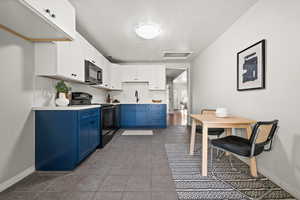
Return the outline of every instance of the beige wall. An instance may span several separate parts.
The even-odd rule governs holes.
[[[278,136],[275,141],[274,148],[271,152],[266,152],[262,155],[258,157],[259,170],[300,199],[300,159],[299,155],[300,149],[300,131],[299,126],[300,100],[300,94],[299,90],[300,82],[300,62],[299,58],[300,52],[299,48],[300,44],[300,0],[260,0],[220,37],[197,57],[197,58],[192,64],[191,81],[192,79],[193,112],[195,113],[204,108],[213,108],[221,106],[227,107],[232,114],[240,115],[259,120],[271,120],[276,118],[280,120],[280,128]],[[236,89],[236,54],[241,50],[261,40],[266,38],[266,90],[259,90],[238,92]]]
[[[33,97],[34,63],[34,48],[33,44],[17,38],[1,30],[0,31],[0,112],[0,184],[14,176],[33,166],[34,166],[34,118],[31,110]]]
[[[54,105],[54,96],[55,92],[54,87],[57,80],[34,76],[34,44],[18,38],[0,29],[0,191],[10,184],[27,174],[31,172],[34,168],[35,151],[34,150],[34,114],[31,110],[33,106],[47,106]],[[83,91],[91,93],[94,97],[96,102],[105,102],[106,91],[99,89],[92,88],[88,86],[80,84],[70,83],[74,91]]]

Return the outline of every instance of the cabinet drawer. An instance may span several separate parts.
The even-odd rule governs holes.
[[[98,109],[87,109],[85,110],[79,111],[79,113],[80,119],[84,119],[92,117],[96,117],[99,116],[100,112],[100,110]]]

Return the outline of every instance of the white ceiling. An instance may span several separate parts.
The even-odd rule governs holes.
[[[194,52],[192,58],[211,43],[242,15],[245,11],[251,7],[257,0],[70,0],[75,7],[77,12],[77,29],[91,43],[106,56],[112,56],[114,59],[126,62],[144,62],[163,61],[162,55],[164,51],[190,51]],[[135,35],[134,28],[139,22],[154,22],[160,24],[163,33],[157,38],[153,40],[143,40]]]

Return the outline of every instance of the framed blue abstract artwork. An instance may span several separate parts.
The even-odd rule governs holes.
[[[265,40],[261,40],[253,45],[237,53],[237,90],[239,91],[259,89],[264,89],[265,87]]]

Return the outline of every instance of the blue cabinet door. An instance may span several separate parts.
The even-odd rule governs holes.
[[[165,128],[166,126],[166,104],[152,104],[150,105],[149,106],[149,123],[150,123],[152,127],[161,128]]]
[[[122,104],[121,107],[121,127],[125,128],[129,128],[137,126],[136,125],[136,105],[134,104]]]
[[[78,139],[77,135],[78,125],[78,116],[76,111],[36,111],[35,116],[35,166],[37,170],[48,171],[65,171],[74,169],[77,163],[78,157],[77,149]]]
[[[85,118],[80,120],[79,138],[78,145],[79,161],[80,161],[86,157],[89,153],[91,148],[90,147],[90,130],[91,122],[89,118]]]
[[[166,120],[166,104],[122,104],[121,107],[121,127],[124,128],[165,128],[167,123]]]
[[[149,113],[148,115],[149,110],[149,106],[146,104],[139,104],[141,105],[136,105],[136,127],[145,127],[149,126]]]
[[[95,149],[100,143],[100,138],[99,121],[99,117],[97,116],[90,118],[90,145],[89,143],[90,149],[91,151]]]
[[[98,145],[100,141],[99,119],[100,111],[97,107],[96,109],[90,109],[79,111],[36,111],[35,119],[36,121],[35,125],[36,130],[35,139],[35,162],[37,170],[50,171],[61,171],[73,170],[77,164],[92,152]]]
[[[86,109],[88,110],[83,110],[79,112],[79,125],[80,123],[79,129],[78,156],[79,163],[82,160],[96,148],[100,143],[100,119],[99,121],[100,110],[98,109]]]

